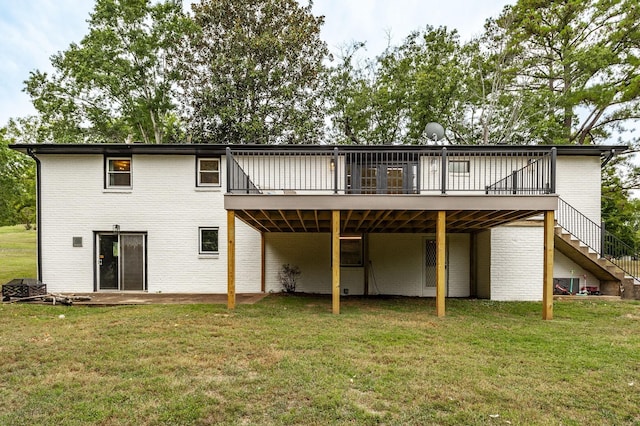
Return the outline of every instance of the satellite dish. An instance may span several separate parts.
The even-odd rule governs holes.
[[[443,126],[438,123],[432,122],[426,124],[425,131],[426,135],[429,140],[437,141],[443,138],[445,133]]]

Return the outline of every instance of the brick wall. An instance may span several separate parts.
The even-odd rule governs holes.
[[[89,292],[94,289],[94,231],[112,231],[113,225],[118,224],[122,232],[143,232],[147,234],[147,269],[148,291],[222,293],[226,292],[227,263],[226,232],[226,212],[223,207],[223,192],[221,188],[203,190],[195,187],[195,156],[134,156],[132,160],[132,191],[113,191],[104,189],[104,160],[102,155],[64,156],[42,155],[42,231],[43,279],[50,291]],[[237,292],[260,292],[260,238],[259,233],[236,220],[237,262]],[[219,254],[215,256],[199,256],[199,227],[219,227]],[[72,247],[72,237],[82,237],[84,247]]]

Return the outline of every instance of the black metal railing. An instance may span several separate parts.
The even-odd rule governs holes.
[[[229,192],[251,194],[257,194],[261,193],[257,186],[251,180],[249,176],[242,168],[229,152],[227,148],[227,184]]]
[[[640,263],[638,260],[638,250],[630,246],[613,234],[606,230],[604,226],[597,223],[587,217],[568,203],[559,197],[558,200],[558,209],[556,213],[556,218],[557,224],[568,232],[600,257],[608,260],[634,279],[640,279]]]
[[[486,194],[550,194],[555,193],[555,163],[556,152],[554,147],[551,153],[552,161],[548,161],[547,155],[536,159],[528,159],[526,165],[517,170],[512,171],[510,175],[486,187]]]
[[[340,194],[419,194],[480,193],[495,195],[531,195],[555,193],[555,148],[518,150],[495,147],[491,149],[448,149],[444,147],[424,147],[388,146],[365,149],[355,146],[336,147],[324,146],[305,147],[291,146],[271,146],[258,148],[227,148],[228,192],[233,193],[269,194],[289,191]]]

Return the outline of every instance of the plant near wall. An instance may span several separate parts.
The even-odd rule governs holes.
[[[296,289],[297,281],[301,274],[300,268],[295,265],[283,264],[281,269],[279,272],[279,278],[283,288],[285,292],[290,293],[294,293]]]

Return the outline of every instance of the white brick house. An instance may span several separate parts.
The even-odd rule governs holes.
[[[496,300],[543,300],[553,281],[544,277],[544,268],[553,268],[554,278],[575,280],[575,285],[600,287],[599,278],[560,252],[545,253],[544,233],[553,228],[542,219],[552,220],[560,197],[595,223],[600,223],[600,161],[625,147],[597,146],[530,147],[526,146],[367,146],[257,146],[113,144],[107,145],[12,145],[38,161],[38,276],[52,292],[138,291],[172,293],[252,293],[282,291],[278,273],[284,263],[300,267],[299,292],[333,293],[338,302],[341,295],[384,294],[435,297],[478,297]]]

